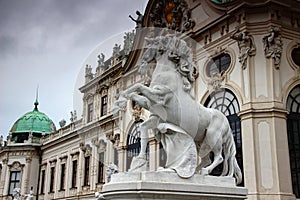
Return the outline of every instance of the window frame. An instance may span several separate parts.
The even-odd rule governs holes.
[[[98,167],[98,173],[97,182],[101,184],[105,183],[104,174],[104,156],[105,156],[104,152],[100,152],[99,154]]]
[[[103,95],[101,98],[101,116],[105,116],[107,114],[108,102],[108,95]]]
[[[86,156],[84,159],[84,181],[83,186],[90,186],[90,156]]]
[[[299,174],[300,166],[299,162],[300,158],[300,153],[298,149],[300,148],[300,84],[298,84],[292,89],[288,95],[286,103],[286,108],[289,113],[287,116],[286,124],[287,128],[288,145],[289,151],[290,168],[291,174],[292,188],[293,192],[296,197],[296,198],[300,198],[300,176]]]
[[[94,107],[93,102],[91,102],[87,104],[87,123],[94,121],[93,120],[93,116],[94,110],[93,105]]]
[[[51,166],[50,169],[50,180],[49,189],[49,193],[54,193],[55,191],[55,173],[56,169],[55,171],[55,166]]]
[[[300,67],[300,57],[299,59],[300,53],[300,46],[298,46],[296,47],[291,50],[291,55],[290,53],[293,63],[298,67]],[[297,50],[296,55],[292,54],[295,53],[295,50],[296,52]]]
[[[45,183],[46,171],[47,170],[43,169],[41,171],[41,181],[40,190],[40,194],[45,194]]]
[[[21,170],[12,170],[14,171],[10,171],[9,187],[8,193],[10,194],[8,195],[13,195],[13,190],[16,188],[21,188]],[[13,174],[15,174],[14,179],[12,179]],[[19,187],[16,187],[16,185],[17,183]],[[14,185],[12,188],[12,184]],[[19,179],[16,178],[19,177]],[[18,175],[20,176],[17,176]]]
[[[206,76],[211,77],[215,74],[223,73],[224,72],[228,71],[232,63],[232,59],[231,55],[227,52],[224,52],[216,56],[212,57],[206,65],[205,70]],[[225,60],[222,60],[222,58],[225,58]],[[229,63],[228,60],[228,58],[229,59]],[[224,62],[226,61],[227,60],[227,62]]]
[[[76,159],[74,160],[72,160],[72,177],[71,188],[77,188],[77,181],[78,165],[78,160]],[[75,164],[76,162],[76,166]]]
[[[132,124],[128,133],[127,142],[126,167],[127,171],[130,167],[130,165],[133,157],[138,155],[140,153],[141,147],[141,140],[140,136],[139,125],[144,121],[141,119],[138,121],[136,121]],[[147,144],[146,155],[146,159],[149,159],[149,141]]]
[[[61,171],[60,176],[61,174],[60,179],[60,191],[64,191],[65,190],[65,186],[66,180],[65,182],[66,176],[66,163],[62,163],[61,166]]]

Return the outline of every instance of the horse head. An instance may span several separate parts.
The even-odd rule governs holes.
[[[145,38],[145,47],[146,49],[142,56],[141,60],[141,64],[139,66],[139,73],[143,75],[148,71],[149,65],[151,63],[154,61],[158,62],[162,59],[168,58],[167,59],[173,62],[176,69],[184,78],[186,81],[185,85],[190,85],[186,90],[190,90],[192,85],[195,80],[195,69],[193,62],[191,49],[184,40],[179,38],[174,35],[170,34],[165,36],[159,36],[155,38]]]

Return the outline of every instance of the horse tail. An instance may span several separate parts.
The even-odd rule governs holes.
[[[233,136],[230,128],[228,128],[228,130],[224,136],[223,137],[223,144],[224,156],[223,167],[222,176],[228,176],[233,177],[234,175],[236,179],[236,183],[238,184],[242,182],[242,173],[240,167],[239,168],[235,155],[236,157],[236,148],[234,142]]]

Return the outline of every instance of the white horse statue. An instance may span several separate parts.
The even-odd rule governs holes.
[[[193,86],[195,79],[193,75],[194,71],[191,49],[187,45],[185,41],[173,35],[161,36],[151,39],[146,37],[146,49],[141,60],[139,67],[139,74],[148,74],[151,80],[150,85],[148,86],[138,83],[122,92],[118,100],[115,104],[115,112],[126,108],[127,100],[132,100],[142,107],[150,111],[151,114],[149,119],[140,124],[141,142],[141,150],[139,155],[133,159],[135,170],[146,160],[146,148],[148,140],[148,130],[152,129],[156,134],[156,136],[162,143],[167,155],[167,162],[164,170],[175,170],[180,177],[189,178],[199,169],[201,174],[210,174],[214,168],[223,162],[223,167],[222,176],[236,177],[236,183],[239,184],[242,180],[242,174],[235,157],[236,153],[236,149],[232,133],[226,116],[218,110],[204,107],[196,101],[193,95]],[[201,159],[200,165],[197,164],[197,154]],[[210,155],[211,151],[214,156],[211,163]],[[223,159],[222,152],[225,154]]]

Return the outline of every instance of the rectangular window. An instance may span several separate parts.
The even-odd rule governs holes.
[[[86,158],[85,156],[85,161],[84,176],[84,186],[88,186],[89,184],[89,178],[90,164],[90,158],[88,155]]]
[[[12,171],[10,177],[9,193],[11,196],[13,193],[14,188],[20,188],[20,180],[21,172],[19,171]]]
[[[88,106],[87,123],[88,121],[88,123],[91,122],[93,119],[93,103],[89,103]]]
[[[99,155],[99,161],[98,166],[99,164],[98,169],[98,183],[104,183],[104,152],[101,152]]]
[[[45,170],[42,170],[41,173],[41,183],[40,190],[40,194],[44,194],[44,189],[45,175]]]
[[[60,190],[64,190],[65,188],[65,163],[61,164],[61,170],[60,185]]]
[[[54,188],[55,174],[55,167],[51,167],[50,172],[50,188],[49,192],[52,193],[54,192]]]
[[[77,160],[73,160],[72,169],[72,188],[76,188],[77,178],[77,167],[78,163],[77,165]]]
[[[107,95],[106,95],[102,97],[101,102],[101,116],[103,116],[107,114]]]

